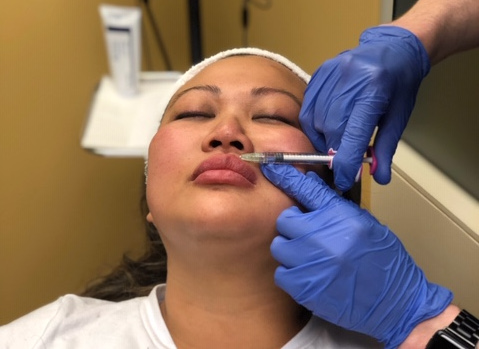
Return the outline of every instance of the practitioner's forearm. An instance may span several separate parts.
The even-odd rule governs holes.
[[[406,14],[391,23],[409,30],[415,34],[421,41],[424,45],[430,57],[431,64],[434,64],[455,53],[473,48],[479,46],[479,0],[419,0]]]

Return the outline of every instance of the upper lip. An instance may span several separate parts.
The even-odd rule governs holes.
[[[257,180],[257,175],[253,169],[236,155],[232,154],[219,154],[210,157],[201,163],[194,171],[192,176],[192,180],[195,180],[198,176],[204,172],[211,170],[230,170],[235,172],[239,174],[245,178],[252,183],[255,184]]]

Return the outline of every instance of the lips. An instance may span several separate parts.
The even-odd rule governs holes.
[[[194,183],[199,184],[225,184],[245,187],[254,185],[257,180],[257,175],[253,169],[236,155],[230,154],[221,154],[210,157],[199,165],[194,172],[191,178]]]

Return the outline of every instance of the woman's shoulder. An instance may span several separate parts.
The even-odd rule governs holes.
[[[0,328],[0,344],[8,343],[7,347],[16,348],[27,348],[34,347],[38,342],[50,348],[62,347],[66,343],[77,343],[79,348],[106,344],[121,348],[125,348],[142,341],[151,345],[148,332],[145,328],[145,313],[152,312],[151,305],[155,303],[150,299],[157,293],[155,289],[149,297],[141,297],[119,302],[114,302],[68,294]]]

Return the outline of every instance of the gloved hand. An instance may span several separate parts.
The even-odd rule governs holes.
[[[366,151],[376,126],[378,130],[375,140],[374,147],[378,165],[374,178],[379,184],[388,184],[391,178],[391,163],[399,140],[406,126],[415,103],[416,97],[420,84],[430,69],[429,58],[421,42],[410,32],[400,27],[380,26],[366,30],[361,36],[359,46],[325,62],[313,75],[305,93],[303,105],[300,115],[300,121],[303,129],[318,151],[325,153],[331,148],[337,151],[333,164],[334,178],[337,188],[343,191],[350,189],[361,165],[361,160]]]
[[[417,324],[442,312],[453,298],[449,290],[427,281],[421,269],[417,266],[400,241],[386,226],[382,225],[370,214],[353,203],[339,196],[311,171],[305,175],[290,165],[262,165],[262,172],[272,183],[300,203],[306,212],[295,206],[284,210],[277,220],[278,235],[273,241],[271,247],[272,256],[282,265],[275,271],[275,283],[317,316],[342,327],[369,335],[385,343],[387,348],[396,348],[408,335]]]

